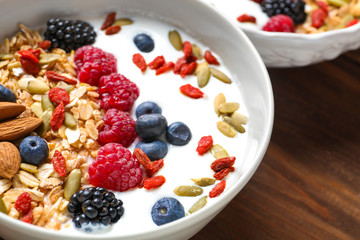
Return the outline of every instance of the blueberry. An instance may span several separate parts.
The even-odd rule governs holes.
[[[16,102],[16,97],[14,93],[10,90],[9,89],[2,85],[0,85],[0,102]]]
[[[150,101],[147,101],[142,103],[136,108],[136,112],[135,113],[137,118],[141,116],[141,115],[153,113],[157,113],[161,114],[162,113],[162,109],[154,102]]]
[[[135,36],[133,40],[136,46],[140,51],[145,52],[151,52],[154,48],[154,42],[152,38],[148,35],[143,33]]]
[[[142,149],[149,158],[152,161],[157,160],[162,158],[167,154],[168,150],[168,148],[166,143],[160,140],[156,140],[151,142],[146,142],[140,141],[136,146],[136,148],[138,148]]]
[[[192,135],[190,130],[188,126],[181,122],[174,122],[168,126],[166,133],[166,139],[169,143],[174,145],[181,146],[187,144],[191,139]]]
[[[138,136],[144,139],[154,139],[164,134],[167,128],[167,122],[166,118],[162,115],[157,113],[152,113],[150,114],[146,114],[139,117],[135,123],[135,130]]]
[[[177,199],[169,197],[164,197],[157,201],[152,208],[151,214],[153,220],[155,224],[159,226],[176,220],[181,218],[185,216],[184,208],[180,202]]]
[[[43,138],[35,136],[29,136],[24,139],[20,144],[19,148],[20,154],[24,163],[28,163],[30,164],[37,165],[46,160],[49,154],[49,149],[47,144]]]

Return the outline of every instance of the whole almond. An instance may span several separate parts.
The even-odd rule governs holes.
[[[3,141],[10,141],[18,139],[24,136],[33,131],[38,127],[40,126],[43,121],[39,118],[33,117],[28,117],[26,118],[22,118],[5,121],[0,123],[0,140]]]
[[[24,105],[15,103],[7,102],[0,102],[0,121],[3,120],[10,118],[15,117],[21,114],[26,108]]]
[[[21,158],[19,151],[12,143],[8,142],[0,142],[0,177],[10,179],[17,173],[20,168]]]

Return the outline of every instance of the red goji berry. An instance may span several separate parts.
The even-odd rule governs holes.
[[[143,72],[145,71],[147,67],[146,62],[144,58],[141,54],[137,53],[135,55],[134,53],[132,60],[135,65]]]
[[[115,20],[116,14],[116,12],[111,12],[113,13],[108,14],[104,22],[101,27],[101,30],[104,30],[113,24]]]
[[[224,180],[220,181],[222,182],[217,183],[214,187],[209,193],[209,197],[211,198],[218,197],[224,190],[226,186],[226,181]]]
[[[190,62],[192,63],[187,63],[183,65],[180,71],[180,75],[183,79],[186,75],[190,75],[195,71],[197,64],[197,62]]]
[[[145,179],[144,184],[144,188],[149,190],[152,189],[157,188],[161,186],[165,183],[166,180],[164,176],[160,175],[158,176],[157,176],[150,178]]]
[[[166,72],[170,71],[174,68],[175,64],[172,62],[166,62],[164,65],[156,70],[156,75],[159,75]]]
[[[59,150],[55,150],[54,154],[51,161],[52,161],[53,166],[55,170],[59,175],[59,176],[64,177],[66,176],[66,164],[65,159]]]
[[[225,168],[215,173],[213,176],[216,180],[221,180],[226,177],[229,173],[234,171],[236,169],[233,167],[229,167],[231,168]]]
[[[21,50],[17,52],[17,53],[21,55],[21,57],[25,58],[29,60],[34,63],[39,63],[39,59],[38,58],[34,53],[33,51],[29,50]],[[36,51],[35,53],[37,54]]]
[[[39,73],[40,69],[40,65],[39,67],[38,63],[33,62],[30,60],[22,56],[20,56],[20,62],[24,71],[29,74],[35,75]]]
[[[34,55],[38,60],[40,58],[41,50],[37,48],[38,49],[29,49]]]
[[[211,165],[211,169],[216,172],[218,172],[223,169],[225,168],[229,168],[230,167],[235,163],[236,157],[230,156],[232,157],[226,157],[215,160]]]
[[[53,81],[62,81],[64,82],[72,85],[76,85],[77,84],[77,80],[69,78],[66,77],[60,74],[53,71],[46,71],[45,74],[48,79],[48,80]]]
[[[237,19],[237,21],[241,22],[244,23],[242,22],[256,23],[256,18],[253,16],[247,14],[244,14],[240,15]]]
[[[31,197],[29,193],[28,192],[24,192],[18,196],[15,202],[15,204],[14,206],[17,211],[22,214],[25,214],[29,212],[31,208]]]
[[[198,145],[196,149],[199,155],[203,155],[207,152],[209,151],[213,144],[213,139],[211,135],[207,136],[204,136],[199,140]]]
[[[212,53],[208,50],[206,50],[204,54],[204,59],[210,64],[216,65],[220,65],[220,64],[216,58],[216,57],[212,55]]]
[[[53,113],[53,115],[50,122],[51,127],[53,131],[55,131],[59,129],[62,125],[64,120],[65,114],[65,112],[63,102],[61,102],[55,109]]]
[[[183,49],[184,57],[187,58],[191,56],[192,54],[192,45],[189,41],[185,41],[183,44]]]
[[[45,50],[49,49],[51,45],[51,41],[49,40],[43,40],[45,41],[41,41],[37,43],[37,46]]]
[[[27,223],[32,224],[33,222],[33,212],[31,208],[26,214],[20,217],[20,220]]]
[[[120,32],[121,28],[121,26],[114,25],[116,26],[110,26],[106,28],[105,33],[107,35],[112,35],[117,33]]]
[[[144,187],[144,183],[147,178],[148,180],[148,178],[146,175],[139,184],[138,187],[139,188],[143,188]]]
[[[178,59],[175,64],[173,72],[176,74],[180,74],[180,71],[183,65],[187,63],[187,61],[185,57],[182,57]]]
[[[62,102],[65,107],[70,101],[70,97],[68,93],[67,93],[65,89],[56,87],[57,88],[54,88],[50,89],[48,95],[50,100],[54,103],[58,105]]]
[[[148,169],[152,169],[152,164],[150,160],[143,150],[139,148],[135,148],[133,154],[133,155],[140,163],[144,168],[148,170]]]
[[[163,56],[157,56],[155,59],[148,64],[149,68],[155,70],[159,68],[165,64],[165,60]]]
[[[316,3],[319,7],[320,9],[324,10],[324,11],[327,17],[329,11],[328,8],[328,6],[326,2],[322,1],[316,1]]]
[[[162,159],[161,159],[151,162],[151,167],[150,169],[146,169],[146,173],[148,177],[151,177],[157,172],[164,166],[164,160]]]
[[[202,98],[204,95],[204,93],[200,90],[198,88],[191,86],[193,85],[187,84],[180,87],[180,89],[181,93],[191,98],[198,99],[198,98]]]
[[[325,21],[327,14],[322,8],[318,8],[311,12],[312,27],[318,28],[322,26],[325,22]]]
[[[347,27],[353,26],[354,25],[358,23],[360,21],[358,19],[354,19],[350,21],[346,26]]]

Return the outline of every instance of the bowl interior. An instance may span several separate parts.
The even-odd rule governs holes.
[[[30,5],[25,1],[16,0],[10,1],[3,0],[1,9],[0,38],[11,36],[16,32],[16,24],[20,22],[31,28],[42,26],[50,17],[71,17],[79,19],[83,17],[106,16],[109,12],[116,11],[119,15],[123,14],[138,16],[145,16],[165,22],[184,31],[219,54],[221,58],[233,76],[234,86],[239,88],[250,118],[247,131],[248,137],[244,147],[246,149],[241,160],[241,173],[235,177],[233,183],[216,203],[211,203],[204,211],[200,211],[187,217],[160,227],[156,230],[123,236],[91,235],[84,234],[77,236],[67,233],[47,231],[13,219],[0,214],[0,226],[12,232],[11,236],[19,236],[13,239],[23,239],[19,237],[29,235],[38,239],[61,239],[65,237],[73,239],[164,239],[170,235],[175,239],[182,239],[189,238],[198,231],[218,213],[243,187],[251,177],[260,163],[268,145],[272,129],[274,108],[272,90],[268,74],[262,61],[255,49],[248,39],[237,26],[210,7],[200,1],[188,0],[179,1],[173,0],[154,0],[150,1],[142,0],[105,0],[101,1],[91,0],[86,1],[76,0],[59,1],[51,0],[47,1],[33,0]]]

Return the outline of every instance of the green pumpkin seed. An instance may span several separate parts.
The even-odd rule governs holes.
[[[248,118],[248,117],[240,113],[236,112],[234,112],[231,116],[231,118],[239,122],[239,123],[245,125],[243,124],[247,124]]]
[[[9,60],[4,60],[6,61],[1,61],[0,64],[0,68],[2,68],[6,66],[9,62]]]
[[[345,3],[346,5],[346,1],[340,0],[329,0],[328,3],[336,7],[340,7],[344,5]]]
[[[198,45],[194,44],[192,44],[192,53],[198,60],[202,60],[203,58],[203,54],[201,49]]]
[[[225,136],[233,138],[234,137],[237,135],[237,131],[229,124],[223,121],[218,121],[217,123],[217,127],[219,131],[225,135]]]
[[[49,86],[46,83],[40,80],[30,80],[28,83],[26,90],[30,93],[35,94],[42,94],[50,90]]]
[[[201,197],[189,210],[190,215],[191,214],[199,210],[204,207],[207,203],[207,196],[205,196]]]
[[[198,74],[197,75],[197,82],[199,87],[202,88],[206,86],[210,78],[210,72],[209,67],[205,66],[200,69]]]
[[[70,112],[65,112],[64,125],[67,127],[71,128],[75,128],[77,126],[77,122],[76,120]]]
[[[209,67],[207,62],[205,61],[202,62],[198,64],[197,65],[197,66],[194,72],[195,75],[198,75],[200,71],[201,70],[205,67],[209,68],[207,67]]]
[[[128,18],[122,18],[115,20],[113,24],[113,25],[120,26],[130,25],[133,24],[133,20],[132,20]]]
[[[0,53],[0,60],[9,60],[13,58],[13,54],[5,53]]]
[[[227,101],[226,100],[226,99],[223,93],[220,93],[215,97],[214,102],[214,108],[217,115],[220,116],[221,114],[221,112],[219,110],[219,106]]]
[[[178,31],[176,30],[171,30],[173,31],[169,31],[168,37],[170,42],[175,49],[179,51],[182,50],[183,46],[182,38],[181,37]]]
[[[45,110],[49,109],[53,112],[55,108],[48,95],[42,95],[41,102],[42,108],[44,112]]]
[[[223,103],[218,106],[218,110],[222,113],[229,114],[229,113],[233,113],[239,109],[239,104],[235,102],[226,102],[224,103]]]
[[[81,182],[81,173],[80,169],[75,169],[71,171],[66,181],[64,189],[64,195],[65,199],[69,201],[72,195],[77,192],[80,186]]]
[[[39,118],[41,118],[41,116],[43,113],[43,111],[42,106],[40,102],[36,102],[32,104],[31,107],[30,106],[32,112]]]
[[[226,83],[230,84],[232,82],[230,78],[225,74],[219,70],[215,68],[211,67],[210,66],[210,71],[212,75],[213,76],[223,82]]]
[[[41,54],[39,60],[39,64],[43,65],[48,64],[52,62],[54,62],[58,60],[61,56],[59,54],[51,53],[47,53],[45,54]]]
[[[224,116],[223,119],[223,121],[229,124],[237,130],[238,132],[243,133],[245,132],[245,128],[241,125],[241,123],[230,117],[226,116]]]
[[[215,183],[215,179],[211,178],[208,178],[204,177],[202,178],[190,179],[197,185],[203,187],[207,186],[212,185]]]
[[[38,173],[38,169],[37,166],[25,163],[21,163],[20,166],[21,169],[31,173]]]
[[[50,109],[46,109],[41,116],[41,118],[43,121],[43,122],[38,129],[37,132],[40,136],[44,136],[46,133],[50,128],[50,123],[52,116],[53,111]]]
[[[60,81],[59,81],[56,87],[62,88],[63,89],[67,91],[68,92],[70,92],[73,88],[74,90],[74,85],[70,85],[65,83],[66,82]]]
[[[6,214],[8,214],[8,210],[2,198],[0,196],[0,212],[2,212]]]
[[[203,193],[203,189],[199,187],[195,186],[189,186],[183,185],[185,186],[180,186],[175,188],[174,191],[175,194],[179,196],[197,196],[202,194]]]
[[[211,147],[210,152],[215,158],[216,159],[218,159],[228,157],[230,156],[227,152],[221,145],[217,144],[216,144]]]
[[[341,18],[341,22],[337,25],[336,25],[335,29],[338,29],[345,28],[349,22],[353,20],[354,18],[352,14],[347,14]]]

